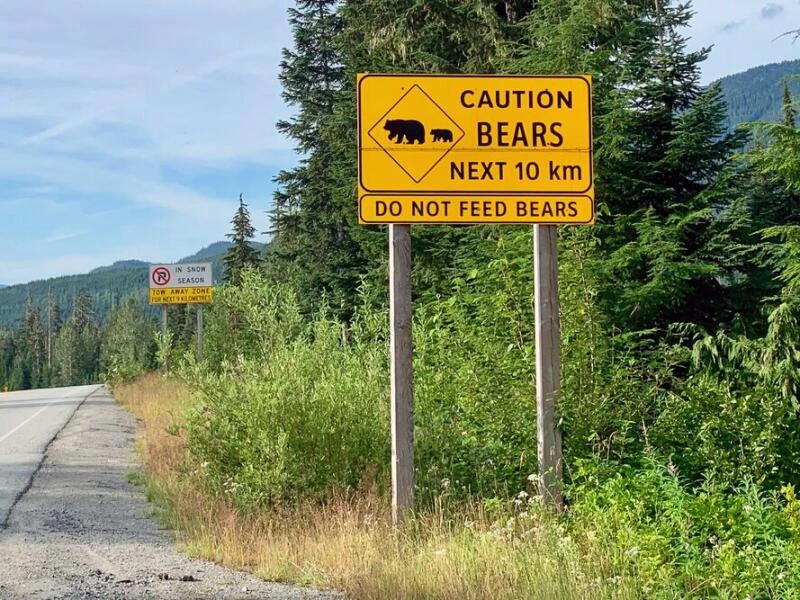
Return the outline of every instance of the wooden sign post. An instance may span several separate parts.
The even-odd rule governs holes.
[[[203,358],[204,344],[204,305],[197,305],[196,308],[197,313],[196,316],[196,358],[198,362],[202,362]]]
[[[560,486],[563,464],[560,431],[558,427],[556,411],[560,390],[560,339],[557,238],[557,225],[533,225],[535,339],[536,351],[536,394],[539,491],[544,503],[560,510],[564,507]]]
[[[401,524],[406,512],[413,508],[415,479],[414,474],[414,432],[413,399],[412,334],[411,255],[410,226],[390,224],[389,231],[390,324],[391,423],[392,459],[392,514],[395,525]]]
[[[162,342],[166,347],[167,342],[168,328],[168,305],[164,303],[161,307],[161,328]],[[169,370],[169,364],[168,360],[169,356],[169,352],[165,353],[163,368],[165,372]]]
[[[561,509],[560,481],[563,467],[557,409],[560,384],[557,224],[594,224],[595,210],[593,178],[591,76],[359,74],[357,79],[359,223],[389,225],[392,482],[393,520],[398,525],[414,501],[414,445],[412,376],[410,224],[534,224],[537,442],[541,496],[548,505]]]

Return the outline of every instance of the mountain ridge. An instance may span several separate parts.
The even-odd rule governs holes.
[[[795,98],[800,94],[800,59],[796,60],[778,62],[759,66],[726,76],[716,81],[721,87],[727,106],[727,124],[730,130],[743,123],[758,121],[777,122],[781,119],[784,81]]]
[[[112,309],[127,298],[132,297],[143,304],[147,304],[149,262],[138,260],[123,260],[93,269],[87,273],[67,275],[8,286],[0,286],[0,329],[9,329],[15,327],[24,312],[29,297],[43,311],[50,295],[66,314],[70,312],[74,297],[81,290],[88,290],[92,296],[95,318],[102,323]],[[217,241],[176,262],[212,262],[215,283],[224,279],[224,256],[231,243],[226,241]],[[266,244],[251,241],[252,246],[262,252]]]

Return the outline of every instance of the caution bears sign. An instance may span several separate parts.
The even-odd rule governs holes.
[[[540,76],[364,74],[358,76],[359,212],[362,223],[591,223],[594,219],[591,108],[591,78],[587,76]],[[530,203],[531,196],[541,200]],[[480,203],[483,197],[495,197]]]

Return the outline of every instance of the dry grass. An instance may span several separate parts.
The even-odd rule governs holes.
[[[478,508],[464,508],[457,519],[445,519],[441,513],[417,516],[401,534],[391,529],[386,504],[371,493],[333,499],[325,506],[308,506],[247,516],[236,513],[227,503],[204,492],[185,466],[185,441],[177,428],[192,399],[180,383],[151,374],[114,389],[116,397],[137,417],[140,425],[139,447],[149,497],[158,506],[166,523],[177,530],[179,546],[185,551],[235,568],[249,570],[265,579],[341,589],[352,599],[426,598],[492,600],[634,597],[626,582],[613,577],[602,547],[585,540],[578,544],[545,517],[524,516],[498,526]]]

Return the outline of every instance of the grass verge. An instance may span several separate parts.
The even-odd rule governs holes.
[[[187,464],[184,435],[180,427],[192,399],[182,383],[153,374],[114,388],[115,397],[136,416],[139,429],[137,448],[143,465],[145,490],[163,523],[176,530],[180,550],[238,569],[248,570],[265,579],[343,590],[350,599],[437,598],[448,600],[498,600],[596,598],[635,598],[635,582],[614,574],[607,549],[589,535],[579,541],[568,535],[555,520],[523,506],[513,515],[479,506],[452,507],[413,517],[401,533],[391,528],[387,503],[369,490],[333,498],[323,506],[311,504],[248,515],[238,514],[224,498],[210,495]]]

